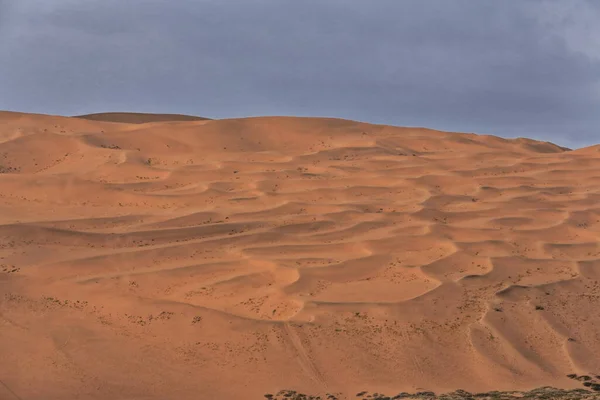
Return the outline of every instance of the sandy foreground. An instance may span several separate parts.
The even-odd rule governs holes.
[[[544,386],[592,391],[600,372],[600,146],[571,151],[545,142],[367,124],[336,119],[279,117],[215,120],[112,114],[89,119],[0,112],[0,399],[252,399],[301,397],[297,393],[341,399],[394,396],[398,393],[511,390],[529,390]]]

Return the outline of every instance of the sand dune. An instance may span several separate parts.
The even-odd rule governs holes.
[[[75,118],[88,119],[88,120],[109,122],[138,124],[156,122],[192,121],[203,120],[207,120],[208,118],[177,114],[159,114],[137,113],[109,112],[104,113],[98,113],[75,116]]]
[[[593,389],[600,374],[600,157],[598,146],[571,151],[550,143],[369,124],[335,119],[282,117],[211,120],[182,116],[114,113],[66,117],[1,112],[0,121],[0,399],[48,399],[257,399],[286,390],[338,398],[363,398],[374,393],[478,391],[527,390],[549,385],[565,389]]]

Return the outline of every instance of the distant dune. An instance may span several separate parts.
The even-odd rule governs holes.
[[[370,124],[330,118],[269,117],[215,120],[186,116],[109,113],[67,117],[0,112],[0,399],[300,399],[300,392],[326,399],[390,398],[401,392],[419,393],[416,398],[432,398],[431,393],[455,392],[451,398],[472,398],[466,391],[522,390],[549,399],[597,398],[600,387],[600,158],[598,146],[572,151],[548,142]],[[535,389],[548,385],[567,390]]]
[[[73,117],[97,121],[123,123],[138,124],[156,122],[194,121],[208,120],[210,118],[176,114],[159,114],[137,113],[113,112],[106,113],[99,113],[75,116]]]

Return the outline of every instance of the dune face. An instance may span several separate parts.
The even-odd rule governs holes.
[[[374,393],[527,390],[549,385],[566,389],[583,388],[581,375],[589,375],[590,386],[600,373],[600,153],[594,149],[570,151],[549,143],[316,118],[261,118],[133,123],[0,112],[0,398],[45,399],[256,399],[285,390],[355,399],[358,392]]]

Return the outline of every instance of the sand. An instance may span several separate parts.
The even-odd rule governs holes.
[[[590,375],[588,389],[600,372],[600,146],[571,151],[547,142],[369,124],[336,119],[278,117],[219,120],[116,114],[79,118],[0,112],[0,399],[259,399],[286,389],[313,395],[355,398],[362,392],[375,393],[528,390],[544,386],[582,390],[584,380],[566,375]]]

